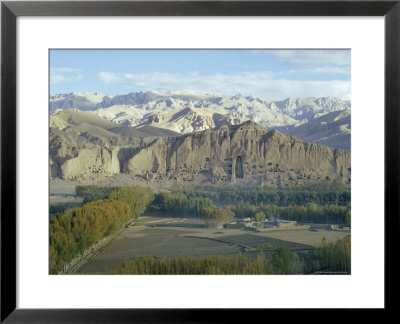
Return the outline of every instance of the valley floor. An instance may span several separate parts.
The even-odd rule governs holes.
[[[94,258],[83,262],[83,266],[78,270],[77,274],[104,274],[109,270],[117,267],[125,260],[143,256],[155,257],[160,259],[164,257],[194,256],[219,255],[224,256],[236,254],[240,252],[249,256],[256,256],[259,252],[259,246],[269,246],[269,250],[263,250],[267,257],[273,253],[275,249],[283,245],[298,253],[305,253],[319,246],[323,237],[330,243],[346,236],[350,232],[328,231],[312,231],[301,229],[256,232],[240,229],[216,229],[206,227],[203,219],[197,218],[167,218],[155,216],[141,216],[134,225],[125,230],[118,236]]]

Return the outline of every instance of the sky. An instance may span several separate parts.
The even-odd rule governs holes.
[[[100,92],[104,94],[126,94],[130,92],[148,91],[169,92],[191,92],[201,94],[238,95],[250,96],[268,99],[283,99],[291,97],[320,97],[329,96],[345,99],[351,99],[351,50],[177,50],[65,50],[51,49],[50,54],[50,94],[70,92]]]

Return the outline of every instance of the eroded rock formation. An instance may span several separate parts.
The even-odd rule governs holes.
[[[114,128],[115,124],[101,122],[90,115],[85,115],[85,124],[81,123],[82,117],[76,113],[56,117],[62,121],[51,120],[50,139],[50,177],[77,181],[111,176],[121,172],[136,178],[168,184],[181,183],[225,183],[229,182],[253,184],[266,184],[278,187],[285,187],[289,185],[301,185],[312,182],[327,181],[338,181],[349,185],[351,181],[351,154],[343,149],[334,149],[321,145],[309,143],[273,130],[268,130],[251,121],[236,125],[224,125],[217,128],[179,136],[152,136],[138,137],[131,133],[131,127],[121,126]],[[155,130],[151,129],[146,131],[153,135]]]
[[[325,146],[304,142],[296,138],[274,131],[269,131],[250,121],[237,126],[222,126],[217,129],[200,132],[173,139],[159,139],[154,143],[134,154],[130,160],[123,164],[123,171],[134,177],[142,177],[149,180],[165,179],[180,182],[189,182],[196,183],[208,181],[215,182],[228,182],[263,183],[281,187],[291,184],[303,184],[310,182],[335,180],[345,183],[350,183],[351,173],[350,153],[341,149],[332,149]]]

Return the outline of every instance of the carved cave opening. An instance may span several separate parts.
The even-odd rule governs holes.
[[[240,156],[238,156],[236,160],[235,173],[236,178],[243,178],[243,164],[242,157]]]

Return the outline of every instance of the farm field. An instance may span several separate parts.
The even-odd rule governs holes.
[[[350,231],[331,231],[327,230],[315,231],[301,229],[297,230],[283,230],[269,231],[260,235],[265,235],[271,238],[303,244],[310,245],[310,246],[319,247],[323,238],[325,238],[327,243],[333,243],[340,239],[341,239],[350,234]]]
[[[267,246],[265,253],[268,258],[277,247],[286,246],[291,250],[302,254],[319,246],[323,236],[329,242],[334,242],[338,239],[348,235],[348,233],[329,231],[314,232],[305,230],[296,230],[260,232],[253,232],[241,229],[218,229],[206,227],[204,220],[199,218],[166,218],[150,216],[141,216],[135,224],[124,231],[117,237],[93,259],[87,261],[79,270],[78,274],[101,274],[120,265],[125,260],[143,256],[148,256],[157,258],[187,256],[226,255],[232,255],[240,252],[249,256],[257,256],[259,246]]]

